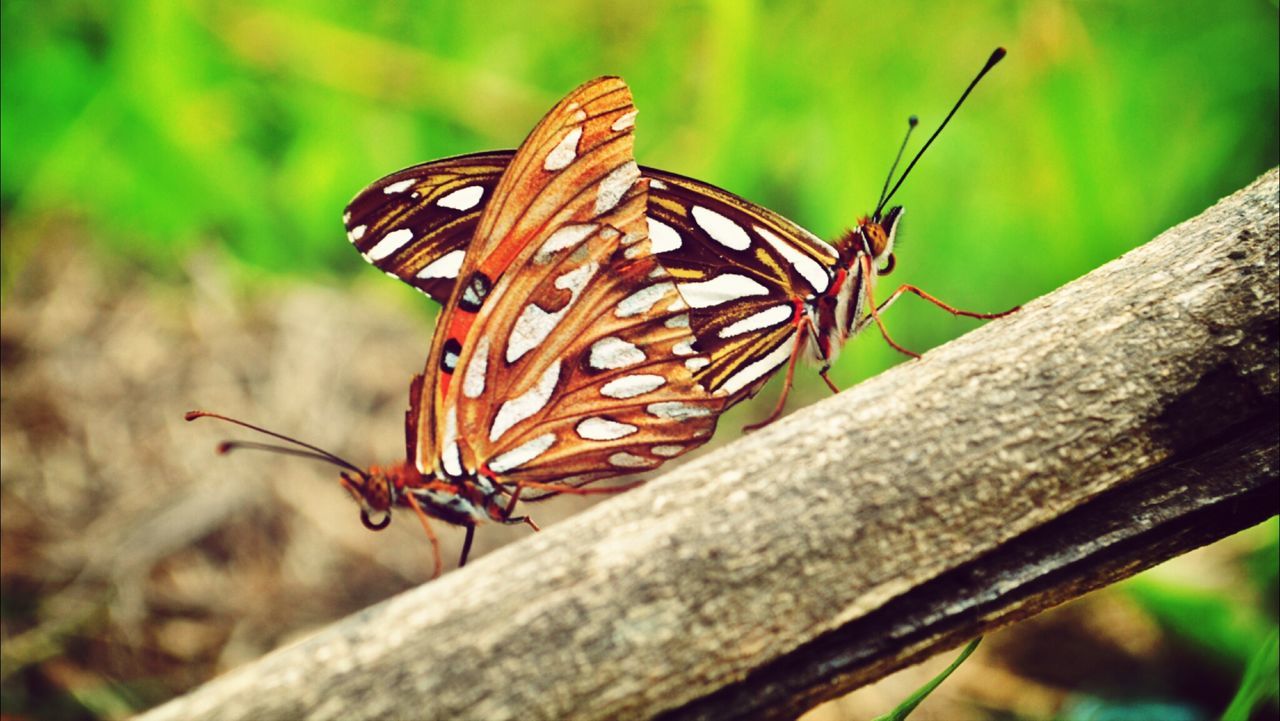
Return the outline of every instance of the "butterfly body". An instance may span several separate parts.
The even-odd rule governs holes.
[[[385,523],[371,520],[375,516],[385,517],[395,508],[412,509],[415,503],[428,516],[457,526],[470,526],[485,522],[520,523],[524,521],[523,517],[513,517],[507,511],[498,486],[485,476],[469,479],[441,480],[422,474],[407,461],[387,466],[371,466],[361,475],[343,474],[343,483],[361,506],[365,524],[376,528],[385,527]]]

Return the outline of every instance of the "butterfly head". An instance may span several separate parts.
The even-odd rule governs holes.
[[[403,473],[405,469],[400,466],[393,466],[385,469],[375,465],[363,472],[343,471],[340,475],[340,483],[352,496],[360,506],[361,523],[370,530],[378,531],[387,527],[391,519],[391,510],[399,501],[404,484]]]
[[[837,248],[845,266],[851,270],[856,270],[860,263],[859,258],[863,256],[870,258],[877,269],[876,275],[886,275],[892,271],[894,266],[893,250],[897,232],[903,211],[903,206],[893,206],[882,215],[863,217],[855,228],[847,232],[836,241]]]
[[[863,219],[859,225],[859,233],[864,246],[862,250],[870,256],[879,269],[878,274],[885,275],[893,270],[893,248],[903,210],[903,206],[892,206],[883,215]]]

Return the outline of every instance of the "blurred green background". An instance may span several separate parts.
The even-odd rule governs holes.
[[[921,117],[917,148],[996,45],[1010,51],[915,170],[895,199],[907,206],[895,275],[963,308],[998,311],[1051,291],[1198,212],[1276,164],[1280,154],[1277,7],[1275,0],[905,3],[675,2],[426,2],[377,4],[338,0],[245,3],[206,1],[6,0],[1,7],[0,219],[3,223],[2,290],[7,302],[24,270],[39,261],[52,227],[107,268],[180,288],[192,253],[223,255],[252,288],[299,282],[343,285],[375,276],[344,239],[339,217],[346,202],[366,183],[409,164],[448,155],[515,146],[559,95],[596,74],[620,74],[631,84],[639,109],[638,162],[698,177],[781,212],[829,239],[871,209],[910,114]],[[1238,676],[1275,626],[1275,524],[1240,572],[1255,593],[1229,599],[1139,578],[1131,592],[1162,626]],[[889,321],[899,343],[923,351],[974,326],[908,299],[894,308]],[[847,385],[903,360],[870,332],[847,348],[833,376]],[[433,308],[414,292],[379,277],[388,294],[421,314],[424,345]],[[826,393],[813,373],[801,373],[793,407]],[[726,420],[726,434],[765,411],[758,405]],[[1220,634],[1195,619],[1225,618]]]

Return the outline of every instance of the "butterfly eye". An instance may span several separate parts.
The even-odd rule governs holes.
[[[890,252],[886,257],[885,261],[885,265],[877,270],[877,276],[886,276],[893,272],[896,266],[896,261],[894,253]]]
[[[383,516],[380,521],[375,523],[371,518],[367,509],[362,508],[360,515],[362,524],[368,529],[372,531],[379,531],[385,529],[389,524],[391,520],[391,512],[388,510],[383,512]]]

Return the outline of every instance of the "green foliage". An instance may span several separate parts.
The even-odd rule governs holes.
[[[227,250],[250,264],[283,273],[368,272],[344,242],[337,219],[346,201],[368,181],[410,163],[462,152],[514,146],[559,95],[591,76],[616,72],[629,80],[642,110],[638,152],[641,162],[697,176],[769,205],[829,238],[870,209],[909,114],[918,113],[929,132],[996,44],[1010,52],[897,196],[908,208],[899,275],[965,307],[1000,310],[1090,270],[1240,186],[1277,161],[1277,35],[1274,4],[1261,0],[1179,3],[829,3],[820,5],[722,0],[639,3],[556,2],[367,4],[345,0],[220,3],[203,0],[115,3],[90,0],[13,0],[4,4],[0,200],[6,227],[42,220],[161,274],[176,274],[183,256],[202,246]],[[909,300],[892,312],[901,343],[923,350],[972,326]],[[901,359],[876,340],[835,371],[845,384]],[[44,233],[22,233],[3,248],[6,279],[40,248]]]
[[[971,641],[948,667],[912,694],[890,712],[876,718],[875,721],[905,721],[918,705],[957,669],[976,649],[983,638],[979,637]]]
[[[1238,691],[1222,717],[1223,721],[1247,721],[1256,707],[1263,701],[1269,699],[1274,706],[1280,699],[1280,640],[1280,632],[1274,629],[1272,633],[1259,647],[1247,666]]]

